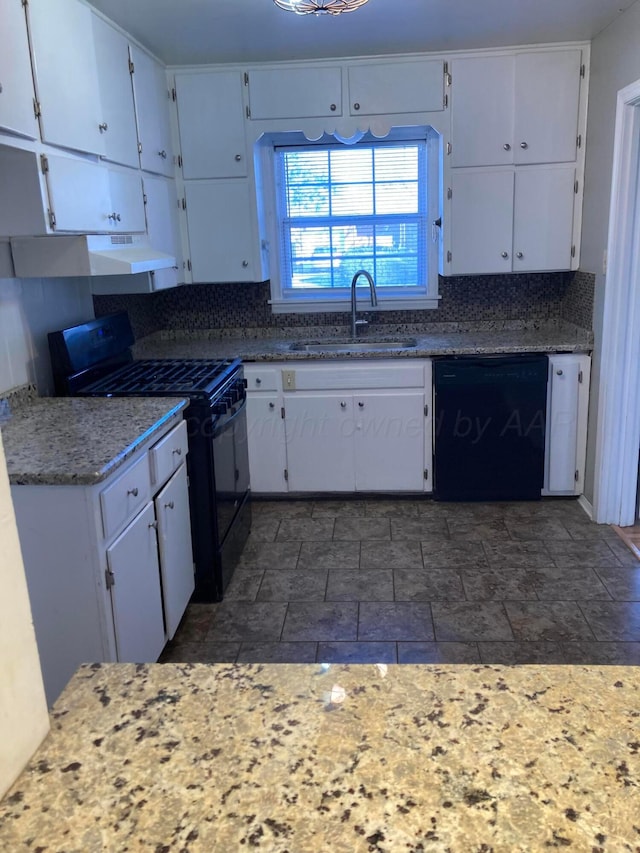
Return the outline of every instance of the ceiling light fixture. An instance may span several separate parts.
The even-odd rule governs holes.
[[[321,14],[338,15],[344,12],[351,12],[363,6],[369,0],[274,0],[275,5],[284,10],[293,12],[299,15],[314,14],[318,15]]]

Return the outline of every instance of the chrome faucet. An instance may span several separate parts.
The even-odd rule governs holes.
[[[364,276],[367,280],[369,284],[371,304],[373,307],[377,307],[377,296],[375,283],[370,273],[363,269],[356,272],[351,283],[351,330],[352,336],[355,340],[358,325],[367,325],[368,321],[363,319],[358,321],[356,318],[357,309],[356,292],[357,282],[360,276]]]

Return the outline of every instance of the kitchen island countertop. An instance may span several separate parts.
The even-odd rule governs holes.
[[[629,667],[498,666],[93,664],[81,667],[53,708],[51,732],[0,805],[0,848],[4,850],[63,850],[67,853],[101,853],[106,850],[209,851],[263,850],[275,853],[306,851],[416,851],[508,853],[566,848],[578,851],[636,851],[640,842],[637,795],[640,788],[640,669]]]
[[[102,481],[121,465],[142,445],[148,442],[171,423],[180,419],[188,401],[174,398],[38,398],[18,408],[1,429],[10,483],[14,485],[91,485]]]

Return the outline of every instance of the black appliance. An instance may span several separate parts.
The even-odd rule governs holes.
[[[48,334],[56,394],[67,396],[167,396],[188,398],[190,402],[185,412],[189,450],[187,458],[195,579],[194,601],[221,601],[247,537],[251,524],[246,414],[246,389],[241,360],[174,359],[160,360],[134,360],[131,350],[134,338],[126,311]]]
[[[544,467],[548,358],[543,354],[524,354],[515,356],[459,357],[438,359],[434,361],[435,406],[434,411],[434,498],[438,500],[540,500],[544,477]]]

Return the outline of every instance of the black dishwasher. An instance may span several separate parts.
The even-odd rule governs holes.
[[[524,354],[515,356],[455,357],[434,360],[435,409],[434,414],[434,499],[439,500],[532,500],[540,498],[543,485],[548,364],[547,355]]]

